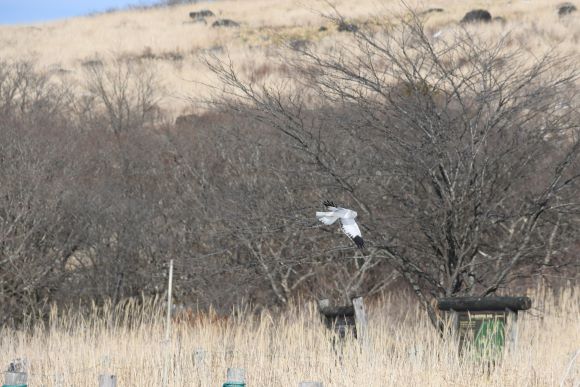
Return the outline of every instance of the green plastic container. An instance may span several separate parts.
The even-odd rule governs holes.
[[[499,360],[502,356],[503,351],[505,344],[505,321],[498,319],[491,319],[483,321],[473,343],[478,357],[482,360]]]
[[[227,381],[223,385],[223,387],[246,387],[245,380],[245,370],[241,368],[227,368]]]
[[[505,343],[505,322],[502,320],[497,320],[491,319],[489,320],[483,321],[479,331],[475,339],[475,343],[477,347],[482,348],[488,347],[503,348]]]
[[[17,372],[9,371],[5,373],[5,384],[1,387],[27,387],[27,374],[24,372]]]

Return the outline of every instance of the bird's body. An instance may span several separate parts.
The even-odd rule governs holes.
[[[362,238],[360,230],[355,220],[358,213],[352,210],[340,207],[336,207],[333,202],[325,201],[323,204],[327,207],[327,211],[323,212],[316,212],[317,219],[326,225],[332,225],[338,220],[340,220],[342,230],[348,237],[354,241],[358,248],[364,247],[364,242]]]

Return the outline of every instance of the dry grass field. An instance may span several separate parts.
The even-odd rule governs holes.
[[[26,359],[30,386],[96,386],[99,373],[117,374],[120,386],[161,386],[164,366],[168,371],[170,386],[221,386],[228,366],[245,368],[249,387],[297,386],[302,380],[319,380],[327,387],[350,386],[580,386],[580,288],[575,281],[556,292],[542,286],[529,291],[534,307],[520,316],[517,348],[493,366],[470,356],[458,356],[456,343],[450,338],[441,338],[431,325],[426,314],[410,295],[386,295],[367,304],[369,316],[369,345],[364,345],[351,338],[336,346],[336,339],[322,324],[314,302],[295,303],[287,309],[256,312],[250,307],[241,307],[226,318],[208,312],[173,321],[171,339],[165,342],[165,300],[128,300],[120,304],[88,308],[52,309],[48,321],[28,321],[19,331],[0,326],[0,371],[16,358]],[[279,58],[278,51],[289,41],[307,41],[326,51],[349,35],[338,31],[323,14],[333,12],[327,1],[287,0],[225,0],[188,5],[121,11],[32,25],[0,26],[0,60],[31,60],[41,70],[81,93],[87,67],[97,62],[107,67],[119,58],[138,62],[156,74],[163,92],[162,107],[174,117],[196,108],[191,101],[208,95],[215,80],[202,61],[207,53],[229,58],[247,75],[256,71],[272,72],[274,77],[286,75],[270,64]],[[556,11],[556,2],[548,0],[442,0],[436,1],[408,1],[408,6],[420,12],[439,6],[445,11],[426,14],[426,31],[443,39],[456,29],[467,28],[489,40],[504,38],[509,46],[524,48],[531,59],[551,50],[580,58],[580,12],[560,19]],[[400,20],[408,11],[400,0],[334,0],[335,9],[351,22],[377,24]],[[506,21],[462,27],[457,23],[464,14],[473,8],[483,8]],[[205,24],[192,22],[187,13],[206,8],[217,14]],[[240,21],[240,28],[211,28],[216,17]]]
[[[165,327],[162,302],[149,301],[142,303],[129,302],[117,307],[95,308],[84,316],[77,312],[53,310],[52,317],[47,326],[31,322],[29,332],[0,330],[0,364],[6,364],[18,357],[27,359],[30,386],[96,386],[99,373],[117,374],[120,386],[161,386],[163,367],[168,356],[169,386],[217,386],[223,384],[227,367],[242,367],[246,369],[248,386],[296,386],[302,380],[319,380],[330,386],[578,386],[580,382],[580,355],[572,362],[574,354],[580,350],[580,287],[570,287],[556,294],[541,288],[529,293],[533,300],[533,309],[521,314],[518,327],[519,342],[515,352],[506,354],[500,365],[490,367],[468,357],[459,357],[452,341],[440,339],[428,322],[425,314],[411,301],[404,296],[385,297],[368,305],[370,343],[365,349],[352,339],[333,350],[331,336],[321,323],[315,306],[311,303],[292,307],[278,315],[265,312],[258,314],[243,310],[228,319],[205,314],[184,322],[174,323],[171,339],[167,347],[163,340]]]
[[[437,7],[443,8],[444,12],[431,12],[426,17],[426,24],[430,33],[444,36],[459,27],[458,22],[467,11],[476,8],[488,9],[493,16],[502,16],[506,21],[468,27],[487,38],[494,39],[508,35],[510,44],[526,49],[533,57],[551,49],[568,54],[578,55],[580,25],[577,21],[578,14],[559,19],[554,1],[498,0],[477,1],[443,0],[436,1],[362,0],[354,2],[343,0],[327,1],[281,0],[225,0],[169,7],[120,11],[33,25],[0,26],[0,59],[31,59],[37,62],[38,66],[66,83],[82,80],[84,66],[92,61],[121,57],[143,61],[157,73],[164,86],[165,107],[177,114],[191,105],[189,99],[207,95],[209,89],[202,84],[214,82],[199,58],[209,52],[221,55],[228,54],[239,67],[249,73],[271,62],[282,42],[290,40],[306,40],[331,49],[336,41],[344,38],[345,33],[339,33],[324,15],[333,14],[330,2],[347,20],[360,24],[366,22],[383,23],[398,19],[408,11],[404,4],[418,12]],[[216,15],[207,24],[192,22],[187,13],[201,9],[211,9]],[[241,28],[212,28],[211,23],[218,18],[227,18],[241,23]],[[319,31],[321,26],[327,27],[327,31]]]

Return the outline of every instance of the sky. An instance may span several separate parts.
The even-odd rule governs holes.
[[[97,11],[104,11],[113,8],[122,8],[131,4],[150,4],[160,1],[146,0],[0,0],[0,24],[11,24],[30,23],[46,21],[84,15]]]

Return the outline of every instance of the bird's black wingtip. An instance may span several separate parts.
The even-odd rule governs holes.
[[[357,236],[353,238],[353,240],[357,247],[361,249],[364,248],[364,242],[362,238],[363,237]]]
[[[323,203],[324,206],[329,207],[336,207],[333,201],[325,200]]]

